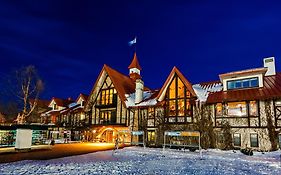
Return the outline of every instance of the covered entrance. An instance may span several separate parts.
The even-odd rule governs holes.
[[[118,137],[119,142],[125,143],[130,142],[131,138],[130,134],[129,134],[126,132],[123,131],[129,131],[128,127],[118,126],[114,126],[110,125],[112,126],[104,126],[97,128],[93,129],[94,137],[93,141],[96,142],[111,143],[115,143],[115,141]]]

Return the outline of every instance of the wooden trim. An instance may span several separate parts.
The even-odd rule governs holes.
[[[261,127],[261,120],[260,107],[260,101],[259,100],[255,100],[257,101],[258,113],[259,127]]]
[[[249,118],[250,114],[250,108],[249,101],[245,101],[246,103],[246,110],[248,121],[248,126],[250,127],[251,126],[250,121],[250,116]]]

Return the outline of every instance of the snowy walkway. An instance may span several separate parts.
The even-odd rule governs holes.
[[[141,174],[186,174],[225,174],[229,175],[240,174],[250,175],[257,174],[264,174],[277,175],[281,174],[280,151],[262,154],[255,151],[254,156],[246,156],[239,152],[214,150],[203,151],[203,158],[201,159],[198,152],[185,152],[167,149],[164,154],[161,149],[155,149],[149,148],[145,149],[137,147],[128,147],[118,151],[112,155],[112,151],[106,151],[93,153],[50,160],[32,161],[23,161],[4,164],[0,164],[0,174],[72,174],[74,175],[79,174]]]

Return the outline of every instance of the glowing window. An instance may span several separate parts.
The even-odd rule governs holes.
[[[175,77],[170,85],[169,90],[169,97],[170,99],[174,99],[176,96],[176,80]]]
[[[258,109],[257,102],[255,101],[250,101],[249,106],[250,117],[251,116],[258,116]]]
[[[185,87],[183,83],[180,79],[179,77],[178,79],[178,93],[177,97],[180,98],[184,98],[184,91]]]
[[[232,103],[228,103],[227,110],[227,114],[230,116],[246,116],[247,114],[246,106],[246,102],[230,102]]]
[[[170,100],[169,103],[169,116],[176,116],[176,100]]]
[[[217,103],[216,106],[216,115],[218,116],[222,116],[223,112],[222,114],[222,110],[223,108],[222,103]]]

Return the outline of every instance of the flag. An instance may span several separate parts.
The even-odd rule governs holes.
[[[128,42],[129,46],[133,46],[131,45],[136,44],[136,38],[137,40],[136,36],[133,40]]]

